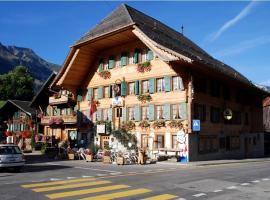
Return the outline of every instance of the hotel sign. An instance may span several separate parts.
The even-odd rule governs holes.
[[[113,107],[120,106],[124,106],[124,101],[122,97],[118,96],[116,98],[115,96],[112,100],[112,105]]]

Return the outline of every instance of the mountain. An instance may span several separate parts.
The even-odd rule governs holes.
[[[38,56],[32,49],[28,48],[19,47],[13,46],[6,46],[0,43],[0,74],[4,74],[13,69],[17,66],[20,65],[26,66],[29,70],[34,79],[35,85],[35,90],[38,89],[49,76],[52,72],[53,71],[59,71],[60,67],[60,66],[56,64],[50,63]]]

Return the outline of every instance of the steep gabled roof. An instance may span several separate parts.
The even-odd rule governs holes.
[[[253,87],[253,85],[248,79],[231,67],[219,61],[211,56],[197,45],[190,40],[182,34],[176,31],[159,21],[129,6],[124,4],[123,4],[115,10],[108,16],[87,33],[79,40],[73,46],[81,45],[81,44],[92,40],[129,26],[134,25],[141,31],[149,38],[156,43],[164,47],[164,49],[169,49],[178,54],[183,55],[191,59],[195,63],[201,64],[208,68],[219,72],[226,76],[242,82],[249,85]]]
[[[35,115],[35,109],[34,109],[29,106],[30,102],[30,101],[13,100],[8,100],[6,103],[6,104],[9,103],[13,104],[15,106],[23,111],[27,114],[32,116]],[[4,108],[4,107],[5,106],[1,107]]]

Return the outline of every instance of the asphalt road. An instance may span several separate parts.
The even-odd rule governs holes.
[[[159,200],[166,199],[173,199],[186,200],[193,199],[234,200],[239,199],[270,200],[270,161],[243,163],[238,163],[202,166],[187,166],[176,163],[161,163],[142,166],[136,165],[117,166],[100,163],[87,163],[84,161],[56,161],[52,162],[47,162],[31,164],[26,165],[21,173],[15,173],[8,171],[0,171],[0,200],[19,199],[23,200],[62,199],[96,199],[100,200],[105,199],[155,199]]]

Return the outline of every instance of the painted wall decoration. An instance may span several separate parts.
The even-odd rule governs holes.
[[[180,162],[188,162],[188,134],[187,134],[182,130],[181,130],[177,132],[177,139],[178,145],[178,149],[180,149]]]

